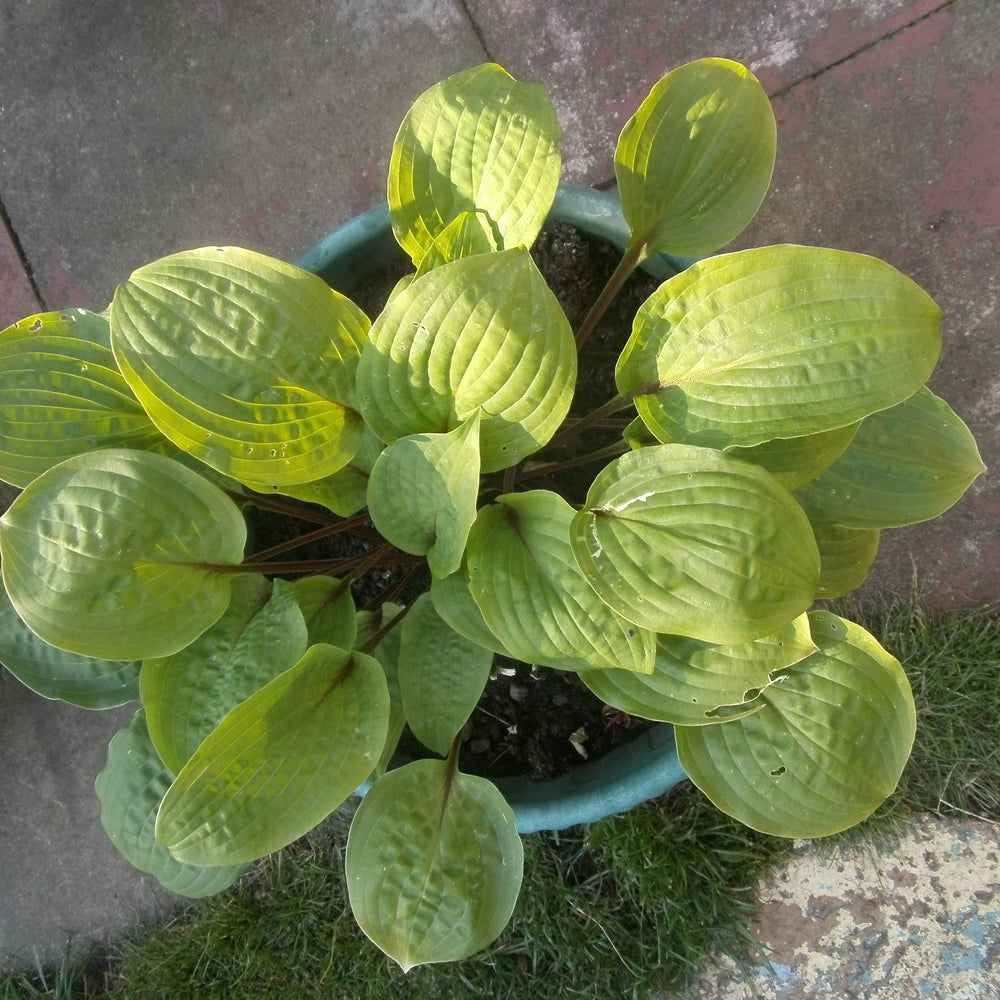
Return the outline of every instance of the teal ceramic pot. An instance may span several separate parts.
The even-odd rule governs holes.
[[[661,723],[598,760],[586,762],[561,777],[547,781],[532,781],[527,777],[496,779],[496,783],[513,808],[519,833],[562,829],[626,811],[649,799],[660,796],[686,777],[679,763],[672,726]],[[378,206],[358,216],[324,237],[294,263],[324,278],[331,286],[349,295],[365,278],[407,258],[392,235],[387,205]],[[564,184],[560,186],[549,218],[576,226],[580,230],[623,249],[630,233],[616,196],[586,187]],[[662,279],[689,266],[692,260],[659,255],[644,263],[645,270]]]

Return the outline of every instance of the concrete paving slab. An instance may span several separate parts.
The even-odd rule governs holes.
[[[405,109],[423,89],[445,76],[486,58],[470,23],[454,0],[348,0],[336,3],[207,0],[203,2],[122,0],[82,3],[71,0],[0,0],[0,194],[49,307],[105,307],[116,283],[141,264],[176,250],[217,243],[243,245],[291,260],[335,226],[384,197],[384,176],[392,140]]]
[[[0,330],[14,322],[37,311],[38,305],[14,241],[5,224],[0,219]]]

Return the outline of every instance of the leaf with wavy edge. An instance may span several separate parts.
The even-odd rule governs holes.
[[[620,668],[649,673],[654,663],[655,637],[651,631],[634,626],[600,599],[575,561],[569,538],[573,509],[561,498],[546,491],[532,491],[518,494],[503,495],[480,512],[470,534],[466,554],[470,590],[487,626],[513,658],[569,671]]]
[[[405,115],[393,145],[388,178],[388,200],[393,231],[397,240],[417,265],[439,235],[462,213],[479,211],[491,221],[497,243],[503,247],[530,246],[539,232],[555,196],[561,165],[558,143],[560,132],[557,115],[542,85],[519,82],[497,64],[485,64],[455,74],[425,91]]]
[[[619,457],[597,475],[582,509],[573,518],[571,532],[573,552],[584,575],[601,599],[627,620],[658,633],[681,634],[713,643],[743,643],[778,631],[810,607],[819,577],[819,560],[811,525],[789,494],[763,469],[713,450],[683,445],[661,445],[642,448]]]
[[[358,375],[359,402],[367,425],[387,444],[412,434],[447,433],[481,410],[480,449],[483,473],[510,467],[546,444],[568,413],[576,380],[576,350],[569,323],[526,249],[517,249],[494,254],[479,254],[437,267],[396,294],[376,320],[362,354]]]
[[[825,836],[850,827],[870,815],[896,787],[911,748],[915,731],[915,712],[911,689],[900,664],[861,627],[824,611],[810,613],[811,632],[819,651],[786,671],[781,681],[767,686],[759,696],[764,703],[761,711],[717,726],[677,727],[676,734],[680,762],[691,779],[721,810],[754,829],[777,836],[806,838]]]
[[[849,425],[906,399],[924,383],[934,368],[941,346],[939,308],[919,286],[885,262],[859,254],[823,248],[781,245],[740,251],[703,260],[662,284],[638,310],[631,336],[616,365],[616,383],[621,394],[634,397],[639,414],[658,439],[721,448],[754,446],[776,438],[802,437]]]
[[[776,124],[768,96],[752,73],[740,64],[727,59],[707,58],[688,63],[663,76],[622,130],[615,154],[615,170],[623,212],[631,228],[630,248],[639,248],[643,258],[657,251],[684,256],[701,256],[713,252],[736,237],[755,215],[769,187],[776,151]]]
[[[870,530],[903,526],[935,518],[956,503],[985,468],[970,430],[944,401],[922,386],[916,393],[896,406],[865,418],[847,450],[822,476],[797,491],[796,497],[816,528],[840,527]]]
[[[208,247],[174,254],[138,269],[116,289],[110,313],[112,347],[121,372],[155,425],[178,446],[216,470],[251,487],[312,483],[346,466],[360,445],[363,423],[355,408],[354,375],[370,322],[359,308],[316,276],[278,260],[244,249]]]
[[[130,660],[169,655],[183,648],[221,617],[229,603],[231,575],[225,570],[242,562],[247,528],[238,507],[217,487],[180,464],[157,454],[133,450],[105,449],[66,460],[35,478],[0,519],[0,548],[4,586],[17,613],[34,633],[55,647],[103,659]]]
[[[108,320],[103,316],[80,308],[31,316],[0,332],[0,455],[0,479],[23,488],[39,474],[68,457],[107,447],[148,448],[162,439],[119,372],[111,352]]]
[[[344,864],[352,912],[366,935],[406,971],[419,964],[460,960],[491,944],[510,919],[521,885],[523,868],[523,848],[515,826],[513,813],[494,784],[486,779],[457,772],[446,761],[419,760],[381,776],[366,795],[352,822]]]

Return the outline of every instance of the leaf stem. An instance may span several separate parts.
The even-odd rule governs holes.
[[[334,524],[327,525],[255,553],[253,555],[254,562],[263,562],[276,556],[327,537],[331,537],[343,531],[348,531],[367,524],[370,520],[369,516],[365,513],[349,519],[343,519]]]
[[[567,438],[580,432],[596,424],[631,404],[635,397],[636,393],[630,393],[615,396],[590,413],[572,422],[567,421],[563,425],[548,443],[548,447],[559,444]]]
[[[630,450],[627,441],[622,440],[584,455],[563,461],[539,464],[527,470],[520,475],[519,480],[523,481],[550,474],[598,461],[605,458],[611,458]]]
[[[628,247],[596,300],[585,317],[576,335],[576,344],[578,351],[587,340],[629,277],[648,255],[648,244],[640,243]]]

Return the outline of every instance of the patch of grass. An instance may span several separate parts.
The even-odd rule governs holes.
[[[329,1000],[412,1000],[630,998],[684,994],[708,960],[726,954],[744,972],[766,960],[750,929],[760,880],[787,852],[789,842],[755,833],[721,814],[686,782],[665,798],[588,828],[526,838],[525,886],[510,926],[491,949],[462,963],[415,968],[406,976],[364,936],[351,917],[343,881],[344,816],[337,817],[294,845],[259,863],[233,888],[115,946],[108,971],[87,977],[69,962],[57,973],[0,980],[0,1000],[34,1000],[39,997],[123,1000],[318,998]],[[890,842],[912,815],[927,812],[1000,819],[1000,618],[972,611],[934,612],[916,602],[839,609],[869,629],[903,664],[913,687],[919,719],[913,753],[896,792],[876,814],[854,831],[825,843],[829,850]]]

